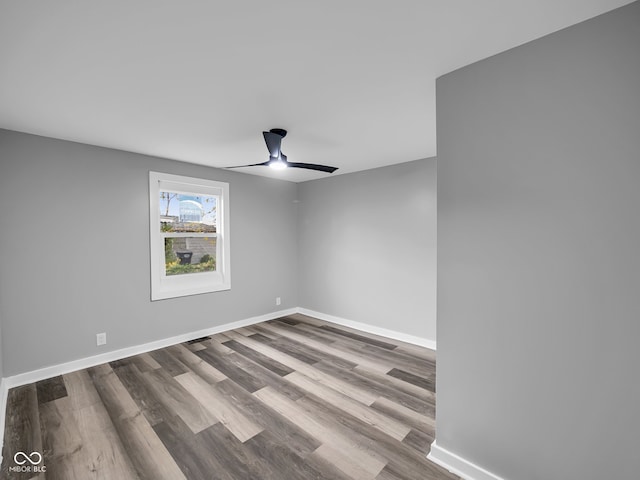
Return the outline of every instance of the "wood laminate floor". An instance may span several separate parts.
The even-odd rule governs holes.
[[[8,396],[1,478],[62,480],[85,479],[148,479],[295,480],[328,479],[425,480],[458,478],[426,459],[435,432],[435,353],[430,350],[330,324],[299,314],[219,334],[200,342],[181,344],[11,389]],[[41,452],[46,473],[17,472],[14,455],[18,452]],[[17,459],[28,468],[30,461],[19,455]]]

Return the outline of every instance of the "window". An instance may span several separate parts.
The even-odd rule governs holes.
[[[229,187],[226,183],[154,172],[150,172],[150,242],[151,264],[151,299],[156,300],[230,289],[229,214]]]

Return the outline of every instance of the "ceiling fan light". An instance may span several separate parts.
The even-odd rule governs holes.
[[[282,160],[281,159],[277,159],[272,161],[268,165],[275,170],[282,170],[287,168],[287,164]]]

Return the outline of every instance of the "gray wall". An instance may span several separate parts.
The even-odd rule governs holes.
[[[429,339],[435,341],[436,223],[436,161],[432,158],[323,179],[299,184],[299,294],[300,306],[328,314]]]
[[[4,375],[8,376],[109,351],[203,329],[297,305],[296,268],[296,184],[97,147],[0,130],[0,300],[4,346]],[[232,291],[150,302],[148,179],[149,170],[230,182]],[[107,332],[107,347],[95,347],[95,333]],[[275,296],[282,296],[282,306],[275,307]]]
[[[637,478],[640,466],[637,448],[640,443],[640,252],[640,2],[623,8],[448,74],[437,81],[438,131],[438,383],[437,444],[507,479],[574,479]]]

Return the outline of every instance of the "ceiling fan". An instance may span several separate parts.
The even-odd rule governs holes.
[[[338,169],[337,167],[316,164],[293,162],[289,162],[286,155],[281,150],[282,139],[287,135],[287,131],[283,129],[275,128],[267,132],[263,130],[263,135],[270,155],[268,161],[261,163],[230,167],[226,168],[239,168],[255,166],[268,166],[275,169],[298,168],[320,171],[328,173],[332,173]]]

